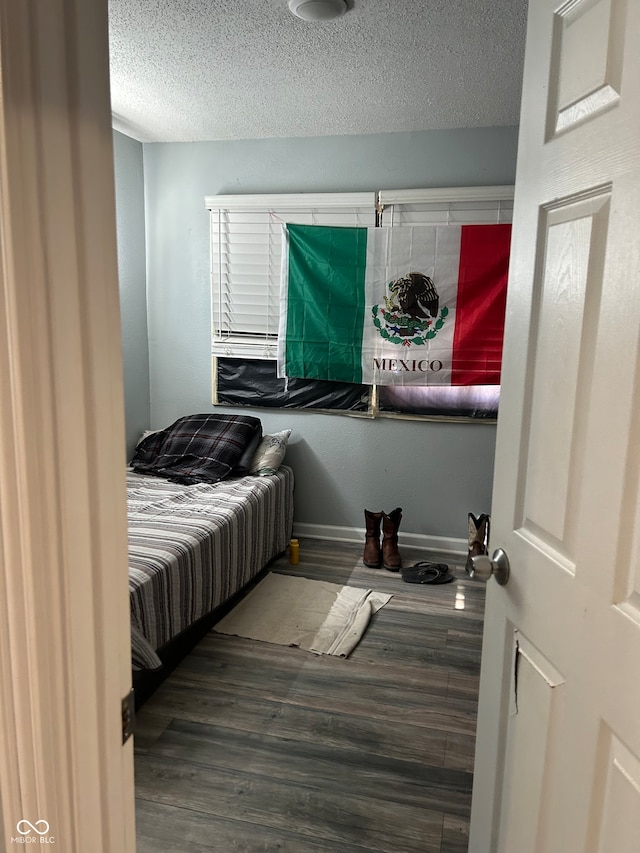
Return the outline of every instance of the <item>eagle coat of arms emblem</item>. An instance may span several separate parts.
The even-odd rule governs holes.
[[[420,272],[411,272],[406,275],[391,281],[388,285],[389,295],[384,296],[384,308],[377,304],[372,307],[373,322],[383,339],[391,343],[407,347],[413,344],[422,345],[433,339],[444,325],[449,312],[447,306],[439,307],[439,296],[433,281],[430,277]]]

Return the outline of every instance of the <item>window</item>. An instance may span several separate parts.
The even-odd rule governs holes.
[[[500,386],[438,387],[425,386],[408,388],[382,386],[370,390],[366,406],[361,386],[354,386],[351,392],[343,387],[329,388],[332,383],[297,382],[295,389],[275,380],[275,365],[261,367],[259,361],[276,359],[279,318],[282,225],[286,223],[353,226],[385,225],[390,226],[511,223],[513,208],[513,186],[395,190],[365,193],[210,196],[205,199],[211,223],[212,355],[221,361],[214,366],[214,402],[243,405],[281,406],[346,410],[372,416],[414,416],[490,418],[496,417]],[[263,393],[252,396],[250,389],[260,380]]]
[[[279,317],[280,277],[282,227],[283,223],[349,226],[373,226],[375,222],[375,194],[370,193],[234,196],[215,196],[206,198],[205,203],[211,214],[212,350],[214,355],[254,358],[275,358]]]

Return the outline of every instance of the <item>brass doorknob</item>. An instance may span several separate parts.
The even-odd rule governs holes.
[[[472,565],[467,571],[470,577],[485,581],[488,581],[493,574],[498,584],[504,585],[508,582],[510,573],[510,567],[508,558],[506,552],[500,548],[495,550],[491,558],[486,555],[474,556],[471,561]]]

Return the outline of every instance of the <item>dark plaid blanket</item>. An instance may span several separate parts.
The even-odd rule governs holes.
[[[211,483],[220,481],[230,473],[239,461],[244,451],[262,431],[261,421],[256,417],[224,414],[196,414],[181,418],[172,425],[149,436],[140,442],[131,461],[131,467],[138,473],[159,476],[180,484]]]

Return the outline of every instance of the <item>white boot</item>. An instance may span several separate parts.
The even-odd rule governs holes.
[[[489,542],[490,516],[486,514],[481,514],[476,518],[472,513],[468,513],[468,553],[465,567],[467,570],[472,567],[472,558],[476,556],[488,554]]]

